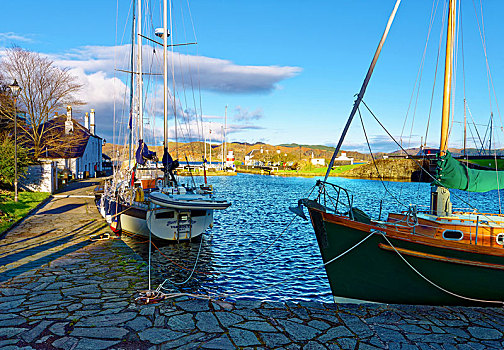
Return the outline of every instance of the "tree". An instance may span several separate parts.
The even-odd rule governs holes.
[[[4,188],[7,187],[12,187],[14,180],[15,171],[14,169],[15,165],[14,156],[14,142],[10,136],[5,131],[0,134],[0,187]],[[31,163],[27,151],[22,147],[18,147],[17,151],[18,163],[18,176],[22,176],[26,171],[26,167]]]
[[[18,125],[18,129],[21,143],[28,148],[35,159],[39,158],[44,152],[48,151],[48,147],[54,147],[47,144],[46,138],[54,139],[55,131],[50,129],[55,127],[57,123],[46,123],[53,118],[54,113],[69,105],[75,106],[84,104],[76,97],[82,88],[82,84],[78,83],[77,77],[71,74],[68,68],[61,68],[55,65],[53,61],[37,53],[25,50],[19,47],[8,48],[0,66],[0,72],[4,85],[7,85],[16,79],[22,89],[18,99],[17,110],[25,112],[25,117]],[[2,103],[0,115],[14,118],[13,104]],[[69,147],[65,142],[50,142],[51,145]]]

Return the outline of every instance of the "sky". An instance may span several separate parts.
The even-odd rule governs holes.
[[[202,0],[172,0],[172,43],[198,43],[179,47],[169,54],[169,65],[176,83],[177,136],[180,142],[206,138],[219,143],[225,126],[228,141],[277,144],[291,143],[334,146],[338,141],[395,2],[391,0],[339,0],[310,2],[293,0],[262,1]],[[44,1],[21,0],[1,3],[5,15],[0,23],[0,54],[13,45],[45,55],[60,66],[69,68],[84,86],[81,97],[88,104],[75,111],[75,118],[83,118],[83,113],[91,108],[96,110],[97,133],[109,142],[121,142],[126,129],[129,101],[128,75],[116,69],[129,70],[132,4],[130,0]],[[401,3],[364,99],[369,108],[396,140],[407,147],[417,147],[426,137],[428,146],[437,147],[439,136],[444,45],[439,55],[438,74],[436,68],[440,38],[446,34],[442,28],[445,0],[422,1],[414,0]],[[504,28],[501,23],[504,4],[501,0],[486,0],[481,9],[479,0],[462,0],[461,30],[458,34],[456,73],[454,80],[454,114],[450,138],[451,146],[461,146],[464,115],[464,84],[469,135],[478,135],[483,141],[492,112],[494,117],[493,147],[502,147],[502,121],[498,103],[504,89],[504,47],[502,43]],[[343,149],[369,152],[366,136],[373,152],[397,150],[397,146],[363,105],[361,109],[364,128],[357,114],[343,145]],[[151,144],[160,144],[162,137],[162,81],[159,76],[151,75],[144,78],[146,140]],[[154,28],[162,26],[160,1],[144,1],[143,34],[154,39]],[[161,73],[161,47],[143,39],[144,72]],[[175,138],[175,124],[170,114],[169,136]],[[468,147],[480,146],[481,142],[470,139]],[[481,35],[484,27],[485,57]],[[488,80],[486,58],[491,76]],[[170,94],[174,87],[170,78]]]

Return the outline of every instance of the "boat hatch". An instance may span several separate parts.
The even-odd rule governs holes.
[[[450,230],[448,229],[443,232],[443,238],[446,240],[462,240],[463,238],[463,232],[459,230]]]
[[[496,243],[499,245],[504,245],[504,233],[499,233],[496,237]]]
[[[164,212],[156,213],[155,218],[158,219],[165,219],[174,218],[174,211],[166,211]]]

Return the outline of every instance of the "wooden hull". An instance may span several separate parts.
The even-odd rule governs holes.
[[[504,257],[503,248],[485,248],[481,254],[474,245],[466,247],[462,243],[450,242],[440,242],[439,239],[419,236],[411,233],[397,232],[369,224],[360,223],[343,216],[326,213],[316,208],[308,206],[309,211],[324,263],[328,262],[363,240],[361,244],[325,267],[333,295],[337,297],[384,303],[436,305],[478,305],[495,306],[499,304],[481,303],[476,300],[497,301],[504,301]],[[371,232],[374,232],[368,239],[364,240]],[[388,241],[383,237],[382,233],[386,234]],[[410,266],[402,259],[398,251]],[[448,292],[454,293],[462,297],[456,296]]]

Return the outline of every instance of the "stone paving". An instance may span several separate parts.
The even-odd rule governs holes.
[[[500,308],[437,307],[375,304],[326,304],[315,302],[291,302],[281,303],[252,300],[240,300],[233,302],[215,300],[211,301],[182,297],[166,300],[156,304],[140,305],[134,302],[138,290],[146,288],[146,264],[123,242],[117,239],[95,242],[89,241],[89,235],[109,231],[95,209],[92,198],[54,198],[0,240],[0,349],[188,349],[198,348],[213,349],[257,348],[308,349],[504,349],[504,310]],[[80,195],[88,193],[93,182],[87,181],[66,193]]]

